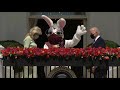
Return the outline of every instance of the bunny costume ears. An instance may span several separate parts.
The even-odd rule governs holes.
[[[60,18],[57,22],[57,26],[61,29],[63,29],[64,28],[66,24],[66,20],[64,18]],[[49,27],[53,27],[53,25],[54,25],[52,20],[48,17],[45,15],[40,16],[46,21],[49,26]]]

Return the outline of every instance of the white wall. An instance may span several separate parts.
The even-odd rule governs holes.
[[[120,12],[88,12],[88,29],[91,27],[96,26],[100,29],[102,37],[107,40],[111,40],[119,44],[120,46],[120,34],[119,36],[120,32]],[[89,36],[88,35],[87,40],[88,43],[92,41],[91,40]]]
[[[27,31],[27,24],[28,26],[27,19],[28,13],[26,12],[0,12],[0,40],[15,40],[21,43],[23,43],[23,40],[25,35]]]

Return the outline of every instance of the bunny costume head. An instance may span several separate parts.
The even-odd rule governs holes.
[[[63,28],[65,27],[66,23],[65,19],[61,18],[58,20],[56,24],[53,24],[53,21],[48,17],[44,15],[42,15],[42,18],[46,21],[50,28],[46,31],[46,35],[48,36],[48,40],[50,43],[51,44],[56,45],[54,44],[58,44],[62,42],[64,38],[64,33]]]

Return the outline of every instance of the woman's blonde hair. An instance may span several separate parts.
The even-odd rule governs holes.
[[[30,30],[25,37],[29,36],[32,37],[33,37],[34,34],[37,34],[42,35],[42,31],[40,27],[36,26],[34,26],[34,27],[30,29]]]

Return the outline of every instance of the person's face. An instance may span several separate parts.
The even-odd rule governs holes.
[[[94,38],[97,37],[98,33],[97,32],[95,29],[90,29],[90,36],[92,39],[96,39]]]
[[[46,31],[46,34],[48,37],[53,34],[56,34],[57,36],[64,37],[63,30],[59,30],[61,29],[57,27],[51,27],[50,29]]]
[[[34,34],[33,37],[33,39],[38,39],[39,38],[39,34]]]

